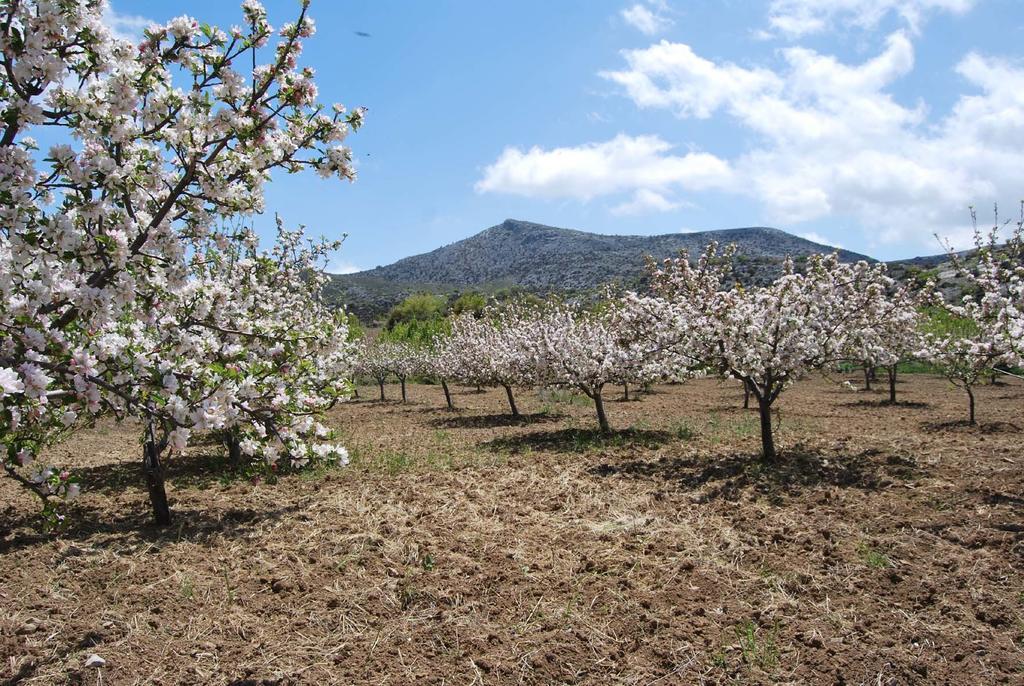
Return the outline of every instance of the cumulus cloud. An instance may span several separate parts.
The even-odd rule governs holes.
[[[730,185],[732,171],[727,163],[711,154],[693,151],[682,155],[672,153],[673,146],[657,136],[631,136],[620,134],[611,140],[568,147],[546,149],[535,147],[525,150],[513,147],[506,148],[494,163],[484,170],[483,177],[475,186],[476,192],[499,192],[539,198],[568,198],[587,201],[596,197],[643,190],[651,191],[669,204],[663,195],[672,189],[699,190],[724,187]],[[653,195],[646,195],[648,209],[653,201]]]
[[[899,16],[913,32],[917,32],[926,15],[933,12],[942,11],[959,14],[969,11],[977,0],[771,0],[768,21],[772,30],[790,37],[797,37],[821,32],[832,28],[839,22],[865,29],[876,28],[885,17],[891,14]]]
[[[823,245],[839,248],[843,248],[843,246],[827,238],[816,232],[810,232],[799,233],[799,236],[807,240]]]
[[[325,270],[327,273],[334,274],[350,274],[362,271],[364,270],[362,268],[350,262],[342,260],[335,260],[329,264]]]
[[[767,69],[748,69],[728,63],[720,65],[699,56],[687,45],[664,40],[646,49],[623,51],[628,66],[625,70],[601,72],[601,76],[619,84],[640,107],[671,107],[681,115],[706,118],[725,103],[748,98],[754,94],[781,88],[781,80]]]
[[[663,2],[647,3],[638,3],[621,10],[620,15],[628,24],[646,35],[652,36],[662,32],[672,26],[674,22],[664,14],[668,8]]]
[[[931,122],[924,103],[904,104],[892,97],[891,86],[914,69],[914,48],[907,32],[891,33],[878,55],[859,64],[845,64],[834,57],[796,46],[780,52],[784,66],[778,70],[713,61],[699,56],[687,45],[663,41],[643,50],[624,51],[625,68],[602,73],[639,107],[668,109],[681,118],[727,117],[753,142],[733,160],[714,159],[731,173],[731,190],[751,195],[762,204],[770,220],[790,223],[834,216],[854,217],[884,240],[914,239],[932,245],[932,231],[959,232],[966,205],[1020,195],[1019,169],[1024,165],[1024,66],[971,52],[955,67],[966,88],[948,115]]]
[[[616,206],[610,210],[613,215],[620,216],[638,215],[653,212],[666,212],[691,204],[680,201],[670,200],[660,193],[646,188],[641,188],[636,191],[631,199]]]
[[[105,3],[102,15],[102,21],[115,37],[119,39],[135,42],[141,38],[145,29],[155,23],[151,19],[138,15],[124,14],[117,12],[111,4]]]

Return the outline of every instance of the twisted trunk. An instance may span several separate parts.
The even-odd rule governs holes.
[[[383,380],[378,380],[380,396],[381,401],[386,401],[385,392],[385,385]]]
[[[773,436],[771,412],[771,402],[767,397],[763,396],[758,398],[762,447],[762,458],[765,462],[773,464],[777,462],[777,455]]]
[[[503,388],[505,389],[512,416],[516,417],[520,417],[520,414],[516,404],[511,386],[507,384],[502,384]]]
[[[892,404],[896,404],[897,400],[896,391],[897,367],[894,363],[888,367],[887,370],[889,386],[889,402]]]
[[[976,424],[975,411],[975,398],[972,387],[968,384],[965,388],[968,395],[969,401],[969,424],[974,425]]]
[[[152,438],[144,444],[143,469],[153,513],[155,523],[159,526],[166,526],[171,524],[171,515],[165,487],[165,471],[160,459],[160,453],[162,449]]]
[[[400,377],[402,403],[407,403],[406,386],[406,381],[405,377]]]
[[[602,394],[603,386],[596,386],[590,394],[594,401],[600,430],[603,433],[611,433],[610,427],[604,407]]]
[[[229,461],[231,467],[236,469],[240,466],[242,458],[240,444],[238,439],[234,432],[229,431],[224,441],[228,451]]]
[[[445,379],[443,377],[440,381],[445,397],[446,402],[448,410],[455,410],[451,395],[450,390]]]

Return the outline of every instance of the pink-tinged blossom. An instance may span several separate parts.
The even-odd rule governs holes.
[[[182,452],[187,446],[191,431],[186,428],[179,427],[171,431],[168,436],[168,448],[171,452],[178,453]]]
[[[320,106],[314,72],[300,64],[303,41],[315,32],[303,4],[297,19],[276,36],[262,5],[248,0],[243,7],[241,27],[229,34],[185,16],[149,28],[137,46],[115,38],[101,20],[102,3],[57,3],[28,0],[0,7],[0,40],[7,47],[0,56],[8,82],[4,140],[0,145],[0,193],[13,200],[1,207],[0,258],[0,404],[10,418],[0,439],[11,445],[55,439],[84,415],[134,416],[147,424],[147,441],[181,451],[193,430],[216,429],[255,443],[254,456],[270,443],[294,465],[315,459],[314,444],[331,434],[319,422],[320,414],[348,393],[352,352],[343,313],[334,312],[322,301],[323,267],[338,241],[311,242],[279,223],[276,245],[264,253],[254,232],[237,229],[236,218],[265,211],[264,189],[274,170],[312,170],[352,179],[351,153],[337,144],[362,124],[364,111]],[[281,38],[271,62],[238,71],[259,47]],[[44,126],[63,142],[36,156],[34,134]]]
[[[9,394],[22,393],[25,388],[24,384],[16,372],[12,369],[3,366],[0,370],[0,399]]]

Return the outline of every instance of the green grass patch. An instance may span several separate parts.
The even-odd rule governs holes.
[[[877,569],[884,569],[891,568],[893,565],[889,557],[880,551],[871,547],[862,542],[858,547],[857,551],[863,562],[869,567]]]
[[[758,626],[753,620],[746,620],[738,625],[735,629],[743,661],[747,664],[766,671],[774,670],[778,666],[780,658],[780,653],[777,642],[778,630],[778,623],[774,624],[772,628],[767,630]]]

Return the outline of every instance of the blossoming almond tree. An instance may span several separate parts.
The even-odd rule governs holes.
[[[511,414],[516,417],[521,416],[512,390],[516,386],[534,386],[537,380],[536,314],[522,307],[513,305],[500,310],[488,309],[480,319],[468,313],[454,318],[448,345],[457,352],[462,361],[454,371],[459,381],[467,385],[500,386],[505,390]]]
[[[885,298],[870,299],[869,305],[856,311],[853,318],[848,325],[847,354],[852,361],[862,363],[867,370],[883,366],[887,371],[890,404],[895,405],[897,401],[897,368],[900,363],[916,357],[922,349],[924,341],[921,329],[923,319],[921,309],[935,298],[931,284],[927,284],[924,289],[915,293],[907,284],[899,284],[886,273],[885,265],[879,265],[865,275],[865,279],[873,279],[877,288],[885,291]]]
[[[1002,342],[1001,346],[1008,350],[1009,362],[1020,363],[1024,360],[1024,200],[1020,206],[1020,214],[1006,241],[1001,243],[1001,229],[998,208],[994,211],[994,224],[986,234],[978,230],[976,212],[971,207],[971,215],[975,230],[976,260],[970,265],[956,253],[949,249],[950,255],[959,272],[975,290],[980,308],[978,315],[988,323],[993,332]]]
[[[603,387],[609,383],[627,383],[651,378],[657,374],[667,376],[665,366],[666,352],[650,348],[643,338],[630,336],[630,328],[618,325],[626,319],[619,315],[620,304],[611,300],[607,307],[597,312],[588,312],[566,306],[553,307],[538,319],[536,339],[539,347],[537,356],[540,378],[544,383],[568,385],[579,389],[594,402],[600,430],[606,433],[611,431],[603,400]]]
[[[392,372],[399,381],[401,393],[402,402],[407,403],[407,382],[409,378],[421,372],[424,365],[422,350],[409,342],[399,341],[386,341],[381,344],[389,349],[385,356],[389,361],[389,365]]]
[[[940,367],[947,378],[956,386],[964,389],[968,397],[968,424],[976,425],[976,403],[974,389],[996,366],[1008,359],[1007,348],[1003,339],[994,333],[988,322],[981,316],[979,303],[968,301],[959,305],[947,304],[934,315],[925,337],[923,356]]]
[[[974,388],[985,375],[993,374],[997,365],[1020,363],[1024,358],[1024,314],[1024,238],[1024,213],[1006,245],[999,245],[999,225],[997,212],[994,227],[985,235],[977,229],[976,213],[972,207],[971,214],[975,227],[975,243],[977,251],[969,263],[950,248],[949,255],[971,290],[957,303],[938,299],[929,324],[923,354],[931,361],[940,366],[953,384],[964,389],[968,397],[968,423],[976,424],[976,404]]]
[[[434,378],[441,385],[446,404],[447,410],[456,410],[448,380],[463,378],[467,376],[465,370],[462,352],[456,347],[452,337],[450,328],[446,327],[444,331],[440,332],[428,345],[423,354],[421,372],[426,376]]]
[[[365,339],[359,342],[354,367],[354,377],[368,377],[374,380],[379,388],[379,401],[386,401],[385,384],[390,376],[394,365],[390,355],[390,348],[378,339],[370,340]]]
[[[331,442],[334,434],[319,421],[321,414],[350,393],[352,346],[348,341],[346,314],[329,309],[322,300],[323,266],[338,243],[322,241],[303,246],[304,231],[287,231],[278,219],[278,240],[269,255],[258,252],[255,236],[246,232],[190,259],[190,278],[185,287],[163,291],[161,306],[147,315],[144,339],[149,356],[159,356],[158,370],[163,376],[146,381],[125,369],[123,397],[147,397],[146,473],[158,521],[166,514],[157,505],[164,500],[160,454],[165,447],[180,453],[195,430],[226,433],[234,458],[259,463],[272,473],[330,459],[346,462],[347,451]],[[170,352],[176,353],[177,365],[171,365]]]
[[[681,353],[724,375],[744,381],[758,402],[763,459],[771,463],[777,460],[772,425],[771,407],[782,391],[805,373],[841,360],[851,327],[856,320],[862,323],[884,311],[885,290],[879,287],[876,268],[862,262],[852,265],[841,263],[836,255],[808,257],[805,273],[797,273],[791,260],[786,260],[784,274],[766,287],[745,288],[738,285],[725,289],[723,282],[730,271],[730,250],[720,253],[713,243],[693,266],[684,254],[652,272],[652,283],[663,309],[658,316],[659,301],[639,299],[634,304],[648,308],[661,322],[659,335],[666,345],[682,345]]]
[[[184,294],[199,287],[189,255],[204,254],[211,244],[236,238],[213,230],[223,219],[263,209],[263,186],[274,169],[292,172],[311,167],[322,175],[352,179],[351,153],[341,144],[348,132],[361,124],[364,112],[318,106],[312,71],[296,67],[303,41],[315,31],[304,2],[296,21],[274,32],[262,7],[252,0],[243,4],[244,26],[225,33],[184,16],[148,30],[139,45],[115,39],[101,22],[102,2],[87,0],[56,3],[27,0],[0,5],[0,123],[0,295],[0,373],[5,471],[12,476],[55,436],[104,411],[141,416],[169,429],[163,440],[152,433],[150,442],[182,450],[191,430],[176,418],[193,410],[162,409],[169,385],[210,372],[195,369],[196,352],[188,342],[168,350],[154,347],[148,326],[175,326]],[[55,469],[38,493],[71,494],[73,483]],[[39,130],[56,143],[41,153],[31,134]],[[238,403],[215,393],[205,400],[227,406]],[[268,438],[288,446],[287,434]]]

